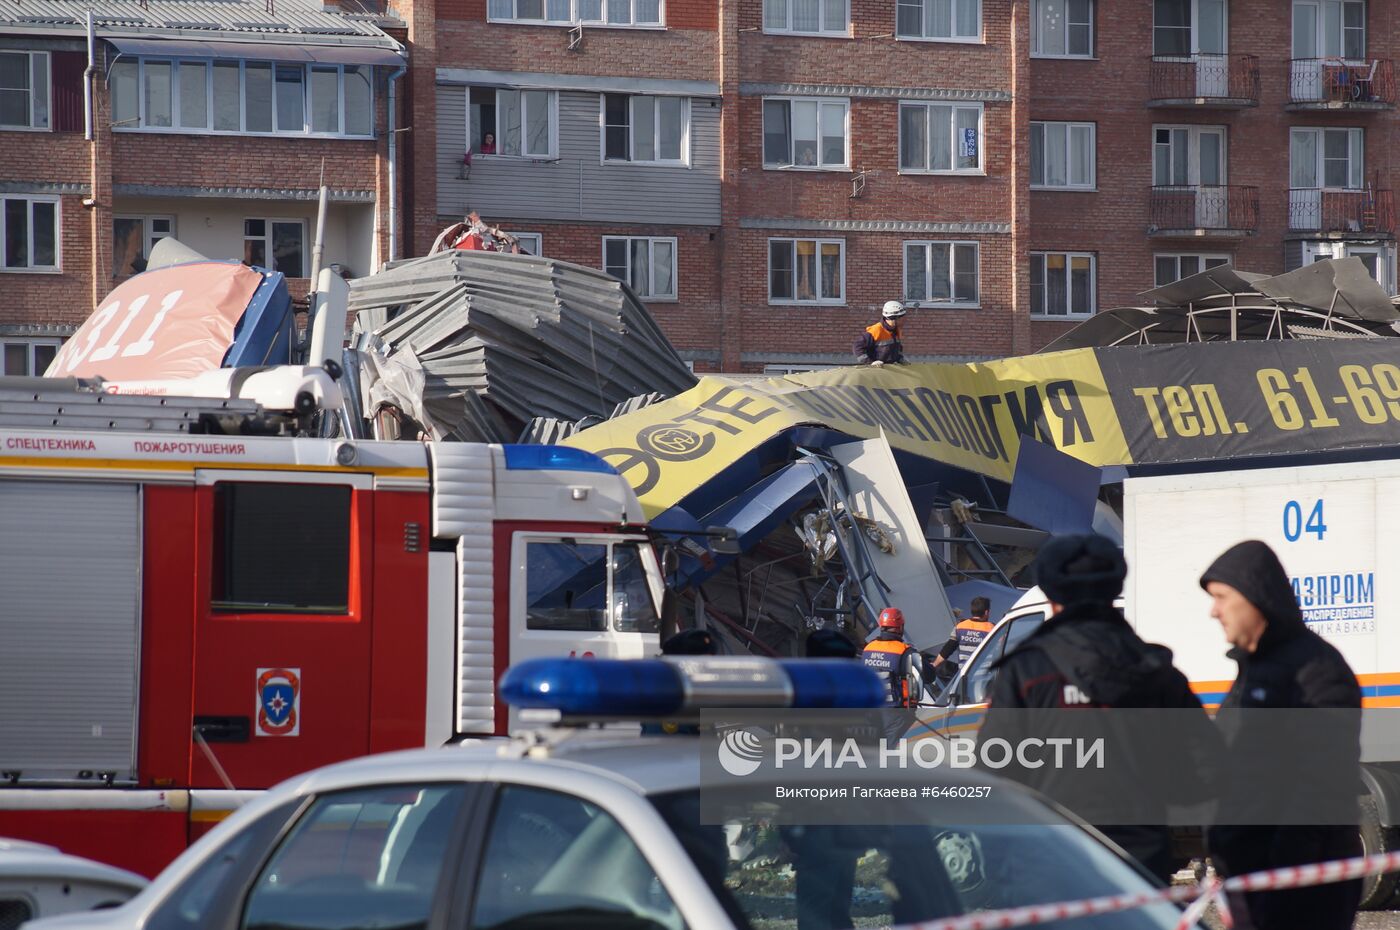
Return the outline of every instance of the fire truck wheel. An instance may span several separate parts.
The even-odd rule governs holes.
[[[1364,854],[1368,856],[1394,851],[1400,848],[1400,830],[1382,825],[1375,800],[1369,794],[1361,799],[1361,820],[1359,830]],[[1360,908],[1367,910],[1385,909],[1394,896],[1400,881],[1400,873],[1388,873],[1364,879]]]

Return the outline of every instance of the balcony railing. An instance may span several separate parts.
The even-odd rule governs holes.
[[[1290,107],[1294,109],[1382,109],[1394,107],[1396,103],[1396,87],[1391,60],[1346,61],[1336,58],[1311,58],[1291,60],[1289,92]]]
[[[1150,233],[1158,236],[1215,234],[1223,236],[1243,236],[1254,232],[1258,225],[1259,200],[1257,187],[1234,185],[1174,185],[1170,186],[1154,186],[1151,190],[1150,217]]]
[[[1198,54],[1189,56],[1152,56],[1150,63],[1150,106],[1250,107],[1258,104],[1260,89],[1259,62],[1257,56],[1244,54]]]
[[[1315,188],[1294,188],[1289,191],[1289,230],[1328,233],[1367,235],[1395,235],[1396,227],[1392,190],[1335,190]]]

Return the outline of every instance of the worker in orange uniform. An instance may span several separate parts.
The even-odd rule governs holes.
[[[907,708],[917,706],[922,689],[922,678],[917,650],[904,640],[905,623],[902,611],[897,608],[885,608],[878,618],[879,636],[868,644],[863,653],[864,665],[880,674],[888,684],[887,705]]]
[[[898,300],[890,300],[883,305],[881,320],[865,329],[855,343],[853,350],[858,364],[868,364],[875,368],[888,364],[904,364],[899,319],[907,314],[905,307]]]
[[[932,661],[932,668],[938,669],[956,653],[958,666],[965,666],[982,641],[994,629],[994,624],[990,620],[990,602],[988,598],[980,596],[972,599],[970,606],[972,616],[959,622],[947,641]]]

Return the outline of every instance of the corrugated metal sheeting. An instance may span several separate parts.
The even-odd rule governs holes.
[[[355,318],[358,347],[380,357],[362,370],[381,373],[379,385],[365,386],[370,408],[387,400],[405,412],[417,408],[410,390],[395,390],[390,381],[421,382],[421,413],[432,422],[422,424],[437,437],[468,441],[515,442],[533,419],[541,417],[571,421],[606,416],[639,394],[673,395],[694,386],[695,379],[636,295],[624,283],[599,271],[546,258],[485,252],[450,251],[393,264],[378,274],[351,282],[350,310]],[[382,374],[389,371],[413,372],[400,380]]]

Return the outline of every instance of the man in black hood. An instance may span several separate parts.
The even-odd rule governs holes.
[[[1356,800],[1362,789],[1359,776],[1361,692],[1354,674],[1338,650],[1306,627],[1287,574],[1274,552],[1261,541],[1246,541],[1227,549],[1204,573],[1199,582],[1212,599],[1211,616],[1221,624],[1239,671],[1216,716],[1228,743],[1228,776],[1215,826],[1207,834],[1215,869],[1224,876],[1361,855]],[[1353,926],[1361,889],[1360,880],[1302,889],[1231,895],[1231,908],[1237,930],[1291,928],[1342,930]],[[1306,813],[1306,825],[1279,825],[1268,817],[1280,811]],[[1334,710],[1287,716],[1253,711],[1257,708],[1309,708]]]
[[[1106,834],[1162,880],[1169,880],[1175,870],[1166,818],[1167,805],[1193,805],[1208,801],[1219,738],[1185,677],[1173,666],[1170,649],[1142,641],[1113,603],[1121,591],[1127,568],[1118,546],[1100,535],[1055,536],[1040,549],[1035,565],[1036,580],[1049,601],[1050,618],[999,661],[990,692],[990,707],[978,741],[1003,738],[1013,745],[1027,737],[1062,737],[1086,733],[1105,736],[1112,754],[1101,771],[1054,767],[1010,767],[1001,772],[1059,801]],[[1163,727],[1143,727],[1143,715],[1084,715],[1083,709],[1170,709],[1151,718]]]

